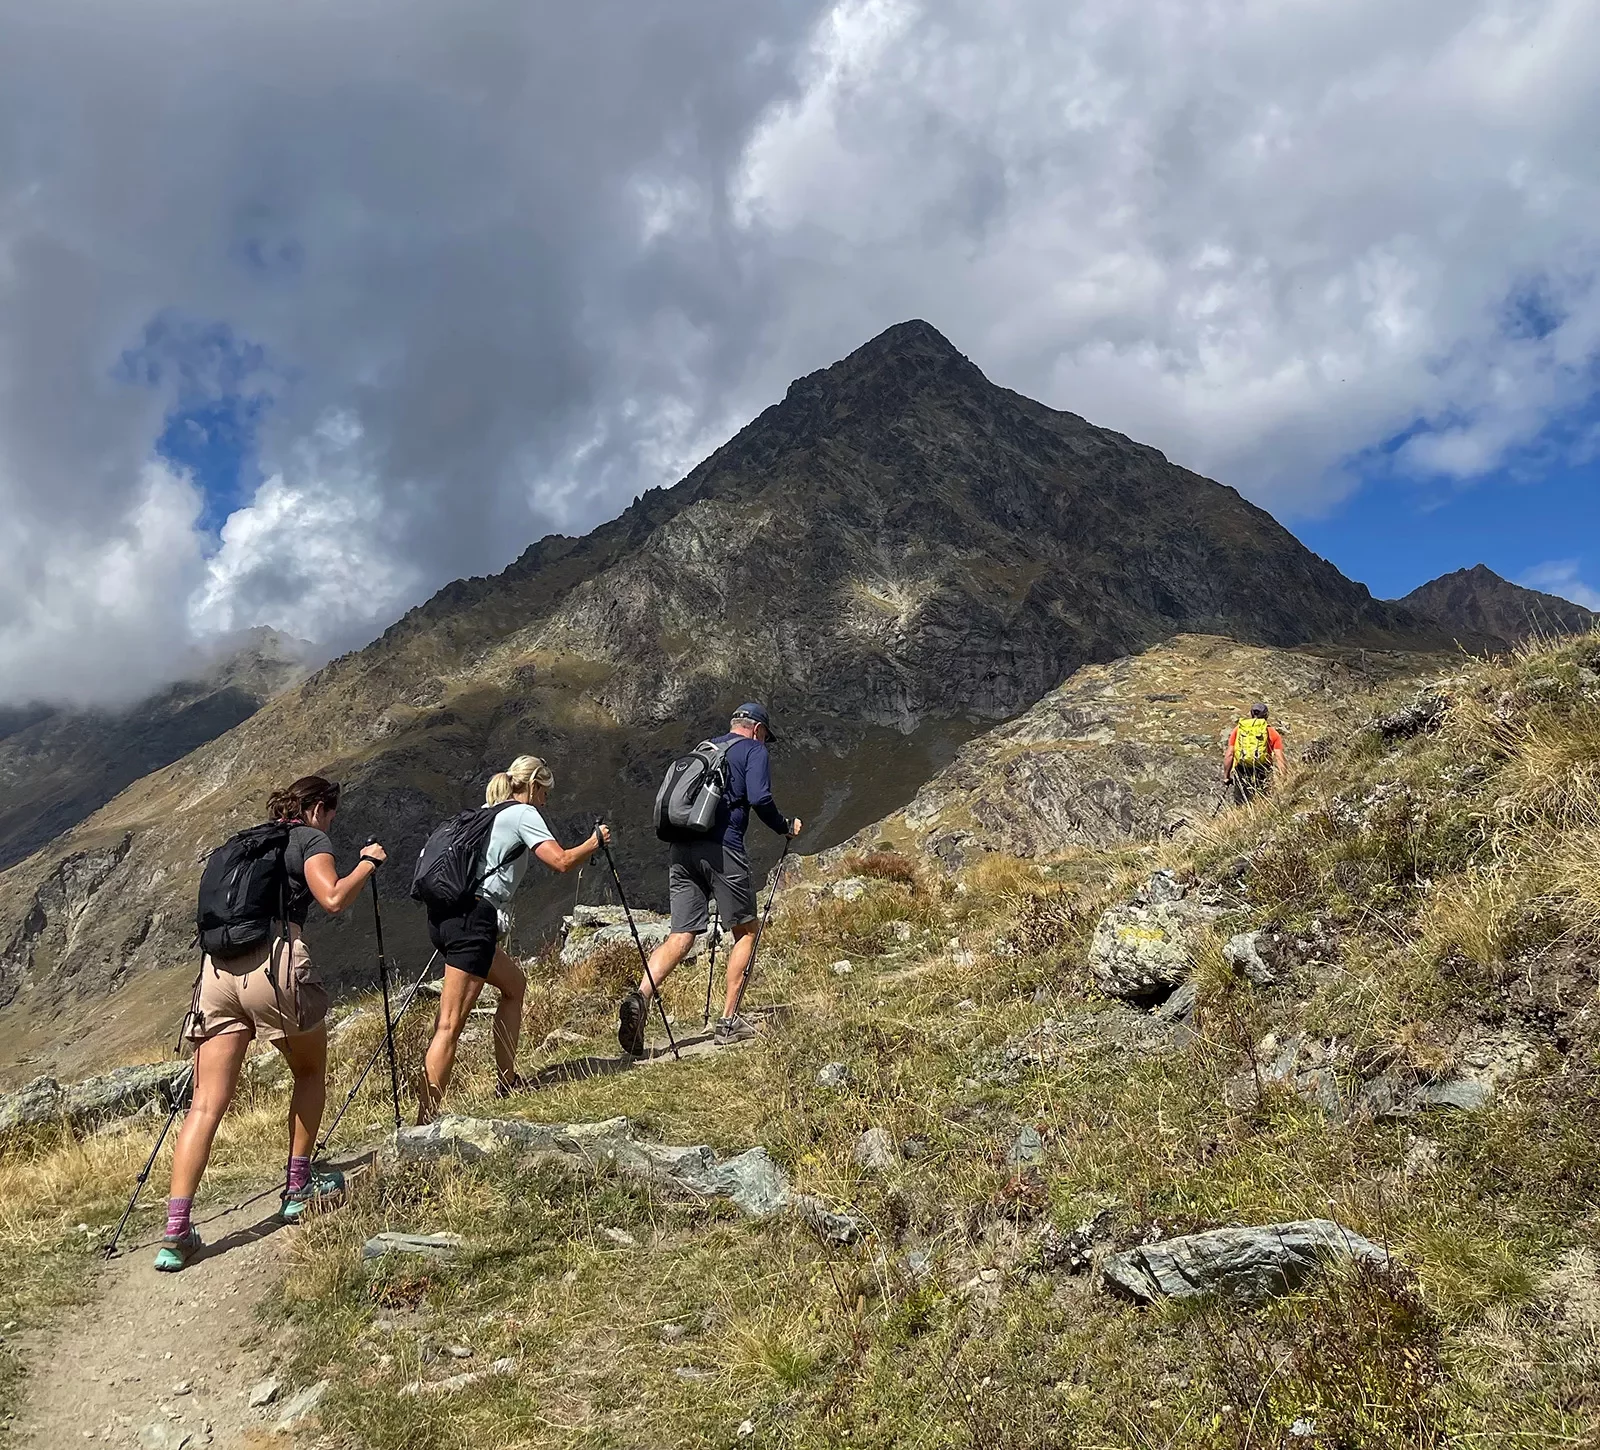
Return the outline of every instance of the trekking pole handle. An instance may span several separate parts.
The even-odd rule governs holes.
[[[375,874],[385,862],[365,855],[366,847],[379,844],[378,838],[370,835],[363,844],[359,858],[372,866]]]

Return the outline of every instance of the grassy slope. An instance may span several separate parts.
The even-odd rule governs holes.
[[[892,857],[865,863],[874,885],[856,901],[788,895],[767,944],[764,993],[797,1005],[789,1026],[756,1048],[692,1064],[571,1083],[519,1101],[515,1111],[553,1121],[630,1114],[666,1141],[768,1146],[801,1186],[865,1214],[876,1237],[858,1249],[825,1250],[796,1223],[748,1224],[727,1209],[513,1163],[406,1171],[303,1231],[295,1269],[267,1315],[295,1326],[299,1373],[336,1379],[327,1422],[338,1444],[427,1447],[747,1443],[789,1445],[1381,1446],[1593,1444],[1600,1427],[1600,1285],[1592,1252],[1600,1174],[1594,967],[1600,903],[1600,647],[1588,642],[1462,671],[1443,728],[1396,743],[1356,737],[1274,797],[1180,846],[1072,855],[1040,866],[994,857],[959,880],[907,874]],[[1262,994],[1227,975],[1211,942],[1196,952],[1203,1008],[1198,1042],[1165,1055],[1121,1048],[1082,964],[1094,916],[1158,863],[1232,884],[1227,931],[1255,923],[1320,938],[1329,965]],[[1101,1211],[1117,1243],[1205,1226],[1327,1215],[1395,1248],[1405,1269],[1386,1278],[1332,1273],[1263,1311],[1130,1308],[1045,1260],[1048,1225],[1066,1232]],[[1303,1028],[1344,1043],[1343,1071],[1444,1066],[1464,1033],[1510,1026],[1540,1043],[1540,1066],[1479,1114],[1339,1123],[1287,1093],[1231,1109],[1222,1092],[1266,1034]],[[111,1218],[146,1145],[138,1135],[14,1146],[0,1169],[4,1273],[15,1316],[69,1292],[87,1255],[71,1225]],[[527,1042],[555,1025],[603,1038],[625,956],[572,975],[536,968]],[[265,1091],[226,1125],[209,1194],[275,1168],[277,1098]],[[359,1242],[378,1227],[462,1231],[474,1248],[458,1266],[359,1265]],[[514,1354],[519,1373],[442,1399],[400,1399],[400,1385],[463,1367],[428,1362],[429,1345],[470,1344],[476,1364]],[[927,1154],[881,1176],[853,1165],[854,1139],[871,1125],[927,1140]],[[1078,1025],[1042,1063],[1008,1065],[1001,1048],[1049,1018]],[[467,1049],[455,1109],[493,1113],[482,1041]],[[1048,1152],[1039,1169],[1008,1168],[1004,1150],[1023,1121],[1041,1128]],[[697,1018],[704,977],[685,974],[672,1003]],[[817,1067],[836,1059],[853,1070],[845,1091],[817,1086]],[[933,1266],[919,1277],[909,1256],[925,1248]],[[380,1098],[361,1105],[375,1131]]]

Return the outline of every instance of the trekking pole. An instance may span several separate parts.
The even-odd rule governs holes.
[[[720,912],[716,912],[712,919],[709,944],[709,960],[703,1026],[709,1026],[709,1015],[715,975],[715,957],[721,934]]]
[[[656,1002],[674,1057],[682,1059],[666,1012],[639,933],[629,906],[619,873],[608,841],[599,832],[604,820],[597,818],[596,832],[604,851],[610,872],[644,968],[645,979],[650,983],[652,996]]]
[[[378,1056],[384,1049],[384,1043],[380,1042],[374,1049],[338,1111],[314,1151],[319,1158],[325,1151],[335,1131],[376,1062]],[[414,984],[409,989],[393,1019],[394,1025],[403,1019],[422,987],[440,954],[435,951]]]
[[[754,972],[761,939],[764,934],[781,879],[783,869],[794,838],[790,835],[785,842],[779,861],[774,868],[771,888],[762,918],[757,930],[750,958],[733,1003],[730,1018],[737,1017],[745,991]]]
[[[401,1117],[398,1084],[398,1072],[394,1046],[388,971],[384,946],[376,876],[383,863],[374,863],[372,898],[380,984],[382,993],[386,1043],[390,1073],[395,1126],[397,1133],[401,1125]],[[369,838],[365,845],[377,844],[376,838]]]
[[[185,1105],[184,1099],[185,1089],[192,1090],[195,1064],[191,1061],[183,1076],[179,1079],[172,1107],[142,1168],[137,1176],[133,1192],[104,1251],[104,1260],[110,1260],[115,1254],[118,1241],[133,1211],[138,1198],[149,1177],[158,1154],[176,1118]]]

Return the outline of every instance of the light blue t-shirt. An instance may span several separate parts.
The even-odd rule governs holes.
[[[530,804],[515,804],[501,811],[495,818],[484,859],[488,871],[479,890],[481,896],[502,908],[508,905],[537,847],[542,843],[555,840],[539,811]],[[505,856],[519,840],[527,846],[526,851],[510,862],[505,862]]]

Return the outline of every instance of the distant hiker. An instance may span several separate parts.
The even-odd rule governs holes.
[[[1275,771],[1281,780],[1286,767],[1283,737],[1268,724],[1268,706],[1258,703],[1253,706],[1249,715],[1239,719],[1229,737],[1224,760],[1224,784],[1231,784],[1235,802],[1242,805],[1252,799],[1268,785]]]
[[[649,958],[648,973],[620,1005],[618,1039],[624,1052],[641,1057],[653,982],[657,988],[688,954],[697,935],[707,930],[709,898],[715,896],[723,929],[735,939],[728,955],[724,1012],[716,1025],[715,1040],[720,1046],[754,1036],[755,1027],[735,1010],[754,946],[758,909],[743,837],[751,810],[778,835],[799,836],[803,822],[785,817],[773,801],[767,744],[775,739],[765,707],[752,701],[736,709],[727,733],[701,743],[690,755],[674,762],[657,798],[657,835],[669,843],[670,934]]]
[[[418,1121],[425,1124],[434,1118],[451,1076],[460,1034],[486,983],[499,992],[493,1027],[493,1049],[498,1071],[497,1094],[503,1096],[523,1086],[514,1071],[527,980],[501,944],[511,928],[509,904],[527,867],[529,851],[551,869],[562,874],[587,861],[611,835],[603,824],[581,844],[567,850],[556,841],[541,813],[555,782],[553,773],[541,758],[524,754],[488,783],[484,807],[461,814],[437,830],[422,853],[412,894],[427,906],[430,938],[446,964],[438,1017],[425,1062]],[[439,888],[453,865],[460,874],[452,887]],[[429,876],[430,863],[444,867],[443,875]]]
[[[202,875],[198,919],[203,958],[184,1035],[196,1044],[193,1096],[176,1141],[165,1234],[154,1264],[159,1271],[182,1270],[203,1245],[190,1220],[192,1200],[206,1166],[218,1126],[233,1097],[248,1046],[259,1035],[279,1049],[294,1077],[289,1107],[290,1153],[280,1215],[294,1221],[316,1200],[342,1190],[343,1178],[335,1171],[312,1171],[311,1157],[325,1104],[328,994],[310,959],[301,935],[312,900],[335,916],[349,907],[386,856],[381,844],[368,843],[351,873],[338,878],[328,832],[338,807],[340,786],[319,776],[308,776],[273,794],[268,803],[269,823],[242,832],[213,852]]]

